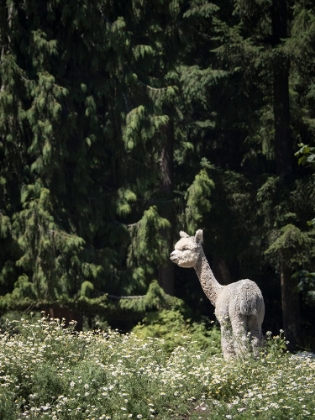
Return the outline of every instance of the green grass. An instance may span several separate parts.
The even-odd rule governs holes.
[[[138,338],[135,334],[121,335],[116,331],[74,333],[72,328],[65,329],[58,321],[43,318],[38,321],[22,321],[8,323],[5,331],[0,336],[0,419],[6,420],[23,419],[73,419],[77,420],[94,419],[200,419],[307,419],[315,416],[315,361],[294,357],[283,350],[285,341],[280,337],[269,337],[265,352],[256,360],[251,358],[226,363],[219,354],[213,354],[213,346],[210,351],[198,348],[198,343],[192,341],[190,337],[182,338],[183,345],[175,347],[173,351],[166,351],[163,339]]]

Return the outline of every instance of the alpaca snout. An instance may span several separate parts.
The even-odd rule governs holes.
[[[173,262],[177,262],[178,260],[178,256],[176,251],[173,251],[170,255],[170,260]]]

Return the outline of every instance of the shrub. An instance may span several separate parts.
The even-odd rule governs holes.
[[[187,341],[194,347],[200,349],[207,349],[208,354],[220,354],[221,350],[220,339],[220,330],[215,326],[206,326],[205,322],[197,323],[193,323],[189,320],[185,320],[181,312],[174,310],[162,310],[162,311],[150,313],[142,322],[133,328],[133,332],[140,338],[144,339],[151,338],[157,338],[162,339],[163,346],[166,351],[171,352],[178,346],[185,346]]]
[[[172,419],[271,419],[288,418],[301,419],[315,416],[315,361],[307,357],[301,358],[291,355],[284,350],[281,339],[268,336],[272,342],[258,359],[250,358],[225,362],[220,354],[211,354],[212,350],[197,348],[191,337],[183,337],[183,345],[179,345],[171,351],[165,349],[165,341],[158,338],[139,339],[134,333],[123,335],[115,331],[100,331],[75,333],[71,327],[65,329],[59,321],[44,318],[35,322],[25,320],[7,324],[7,330],[0,335],[0,418],[4,420],[18,419],[81,420],[96,419],[100,420],[147,419],[167,420]],[[200,332],[190,324],[188,331],[192,336]],[[176,314],[173,323],[181,322]]]

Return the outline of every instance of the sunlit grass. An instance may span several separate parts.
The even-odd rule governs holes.
[[[301,419],[315,417],[315,361],[307,358],[293,357],[284,350],[284,341],[281,336],[269,337],[266,349],[257,360],[250,358],[238,361],[225,362],[220,354],[214,355],[204,350],[199,350],[188,338],[184,345],[176,347],[171,353],[166,352],[161,339],[139,339],[134,334],[122,335],[115,331],[74,333],[72,328],[65,329],[58,321],[43,317],[40,321],[29,322],[25,320],[9,323],[0,336],[0,418],[4,420],[21,419],[137,419],[196,419],[200,418],[239,419]]]

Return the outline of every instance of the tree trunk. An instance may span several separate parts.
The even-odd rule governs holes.
[[[282,319],[284,334],[289,343],[288,347],[290,351],[295,350],[299,340],[300,315],[299,298],[297,291],[298,280],[292,277],[292,272],[287,266],[284,258],[281,255],[280,266],[281,296],[282,312]]]
[[[75,329],[78,331],[82,331],[83,327],[83,317],[81,313],[72,310],[66,307],[63,307],[58,305],[54,305],[49,308],[49,315],[53,318],[57,318],[65,321],[65,326],[68,327],[71,321],[75,321],[76,323]]]
[[[278,175],[283,176],[288,175],[292,170],[292,158],[293,154],[292,141],[290,134],[290,115],[289,92],[289,59],[282,50],[278,50],[274,56],[273,67],[273,88],[274,110],[274,142],[275,152],[276,170]],[[280,46],[283,39],[287,38],[287,0],[273,0],[272,6],[272,28],[273,32],[272,39],[272,43],[275,48]]]
[[[289,175],[292,171],[292,155],[293,157],[292,143],[290,133],[290,123],[289,100],[289,85],[288,81],[289,75],[289,64],[286,58],[274,69],[274,124],[275,134],[274,132],[276,169],[278,175],[283,176]]]
[[[290,114],[289,91],[289,72],[290,64],[289,59],[283,51],[279,48],[274,55],[273,70],[273,88],[274,110],[274,139],[276,170],[277,174],[283,178],[284,183],[287,177],[292,171],[292,163],[293,153],[292,138],[290,134]],[[286,267],[285,258],[281,254],[281,267],[280,272],[282,311],[283,327],[286,336],[290,343],[290,349],[293,350],[298,342],[298,336],[300,320],[300,313],[299,300],[296,281],[292,277],[292,273],[290,269]],[[273,0],[272,5],[272,31],[273,47],[276,48],[280,46],[284,39],[288,37],[287,30],[288,9],[287,0]]]
[[[4,57],[8,50],[10,46],[11,42],[11,34],[10,27],[11,29],[12,9],[12,5],[7,6],[5,0],[0,0],[0,46],[1,50],[0,55],[1,62],[3,61]],[[2,82],[1,88],[1,92],[5,90],[4,84]]]
[[[214,254],[213,256],[213,260],[211,266],[212,266],[212,270],[215,276],[222,285],[227,285],[231,283],[232,282],[231,277],[231,275],[227,264],[223,257],[219,256],[218,254]]]
[[[173,245],[174,216],[173,195],[173,155],[174,133],[174,128],[173,121],[170,120],[166,128],[166,134],[164,143],[161,151],[160,166],[161,170],[160,187],[162,202],[160,208],[160,215],[165,218],[170,222],[171,226],[170,228],[164,229],[162,233],[165,238],[166,247],[168,251],[168,255],[171,253]],[[159,284],[167,294],[174,295],[174,265],[169,258],[158,268],[158,276]]]

